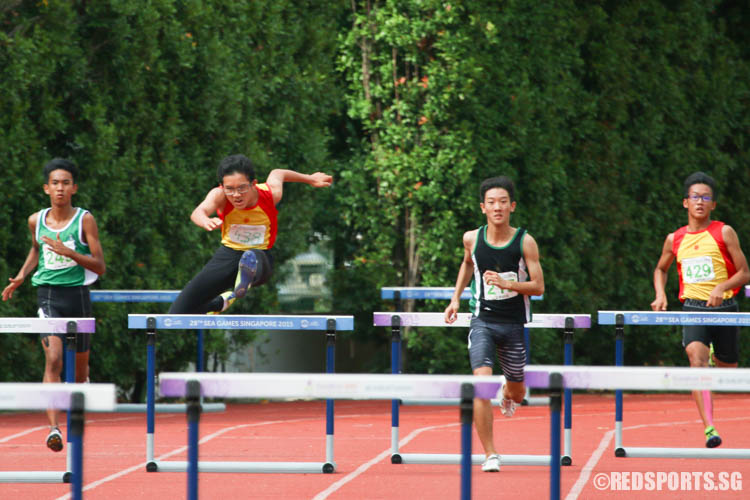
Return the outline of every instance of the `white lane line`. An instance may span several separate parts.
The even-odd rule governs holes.
[[[611,442],[615,432],[614,430],[609,430],[603,436],[598,446],[589,458],[581,471],[577,480],[567,495],[565,500],[576,500],[583,490],[599,460],[608,447]],[[701,421],[697,419],[695,420],[676,422],[664,422],[657,424],[642,424],[624,427],[623,430],[631,430],[648,427],[664,427],[676,425],[680,425],[700,423]],[[724,419],[716,419],[717,422],[722,421],[731,421],[750,420],[750,417],[733,417]]]
[[[228,432],[239,429],[279,424],[294,423],[309,421],[319,421],[321,417],[308,417],[296,419],[268,421],[246,424],[242,424],[222,429],[204,437],[199,440],[199,444],[203,444]],[[98,480],[87,484],[81,490],[87,491],[136,471],[145,469],[147,462],[143,462],[122,470]],[[188,446],[182,446],[167,453],[155,458],[156,461],[160,461],[186,451]],[[368,417],[373,415],[348,415],[336,418],[345,418]],[[67,500],[71,498],[71,494],[69,493],[54,500]]]

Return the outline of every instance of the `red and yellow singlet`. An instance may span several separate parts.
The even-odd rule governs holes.
[[[225,246],[237,250],[262,249],[269,249],[273,247],[277,232],[277,210],[274,204],[270,188],[265,183],[256,185],[259,196],[258,201],[255,206],[245,209],[236,209],[228,199],[224,211],[218,211],[218,215],[222,220],[222,238],[221,243]]]
[[[728,252],[722,236],[722,230],[724,223],[717,221],[712,221],[706,229],[698,232],[688,232],[686,225],[674,232],[672,252],[676,256],[679,279],[679,300],[683,301],[688,298],[699,300],[708,300],[711,292],[717,284],[724,282],[736,273],[736,268]],[[739,292],[740,288],[724,291],[724,299],[730,299]]]

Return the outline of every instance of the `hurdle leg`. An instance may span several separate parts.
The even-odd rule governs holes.
[[[564,448],[561,464],[565,466],[572,466],[572,389],[564,388],[564,434],[563,438]],[[565,318],[564,341],[564,364],[568,366],[573,364],[574,321],[572,317]]]
[[[192,380],[187,383],[187,394],[186,398],[187,404],[188,440],[188,457],[187,478],[188,500],[198,500],[198,463],[199,445],[198,441],[199,435],[199,422],[201,410],[201,402],[200,404],[201,391],[200,382]]]
[[[82,393],[76,392],[71,394],[70,417],[70,426],[68,430],[69,440],[69,444],[71,448],[72,462],[71,495],[73,500],[82,500],[83,470],[83,441],[84,419],[84,397]]]
[[[551,438],[550,447],[550,500],[559,500],[560,496],[560,474],[561,470],[560,449],[560,415],[562,403],[562,375],[558,373],[551,373],[549,377],[550,401],[550,434]]]
[[[155,418],[155,354],[156,332],[156,322],[155,318],[151,317],[147,319],[147,329],[146,333],[147,343],[147,401],[146,408],[147,412],[146,461],[147,462],[146,469],[149,473],[157,471],[157,466],[154,456]]]
[[[530,332],[528,328],[524,326],[524,340],[526,352],[526,365],[530,365]],[[530,398],[530,388],[526,385],[524,399],[522,404],[528,405]]]
[[[460,419],[461,425],[461,500],[471,500],[472,456],[472,434],[473,412],[474,385],[466,383],[461,385]]]
[[[623,390],[615,390],[615,401],[616,405],[615,412],[615,457],[625,457],[625,450],[623,444],[622,428],[623,426]],[[623,350],[624,338],[624,317],[621,313],[616,315],[615,338],[615,366],[624,366],[624,354]]]
[[[392,317],[391,332],[392,332],[391,351],[391,374],[400,374],[401,335],[400,326],[400,318],[397,314]],[[399,451],[399,400],[391,400],[392,423],[391,432],[391,446],[392,452],[391,459],[391,463],[396,464],[403,463]]]
[[[75,378],[76,350],[77,344],[76,340],[77,324],[73,321],[68,321],[66,327],[65,360],[65,383],[75,383]],[[66,458],[66,474],[72,471],[72,465],[73,458],[71,450],[71,444],[72,440],[71,435],[71,412],[69,409],[66,413],[67,423],[67,434],[66,439],[67,443]]]
[[[326,399],[326,462],[323,466],[323,473],[332,473],[335,471],[334,452],[334,400]],[[327,319],[326,347],[326,373],[335,373],[335,343],[336,319]]]

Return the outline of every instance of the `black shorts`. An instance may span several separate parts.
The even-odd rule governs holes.
[[[39,318],[62,318],[71,317],[75,318],[92,317],[92,312],[89,286],[80,286],[68,287],[49,285],[41,285],[37,287],[38,313]],[[76,338],[76,352],[80,353],[90,351],[91,333],[77,333]],[[49,336],[53,335],[61,339],[65,343],[66,334],[57,334],[43,333],[39,335],[43,339]]]
[[[239,262],[244,251],[231,249],[222,244],[202,269],[186,284],[169,310],[169,314],[203,314],[220,310],[224,300],[218,296],[224,292],[234,288]],[[254,250],[258,266],[252,286],[258,286],[266,282],[272,274],[273,264],[272,254],[267,250]]]
[[[739,326],[691,325],[683,326],[683,347],[687,347],[691,342],[698,341],[708,346],[713,342],[715,358],[725,363],[737,363],[739,358],[739,338],[740,330]],[[714,307],[707,307],[705,302],[693,299],[686,299],[683,305],[683,311],[700,312],[739,312],[737,301],[733,298],[722,301],[721,305]]]
[[[506,380],[514,382],[524,382],[524,369],[526,361],[526,353],[523,324],[509,323],[494,323],[472,316],[468,340],[468,346],[472,370],[486,366],[493,368],[495,353]]]

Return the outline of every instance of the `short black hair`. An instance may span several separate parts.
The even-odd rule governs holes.
[[[242,173],[252,182],[255,178],[255,169],[250,159],[241,154],[226,156],[219,164],[217,172],[218,182],[222,185],[224,176],[236,173]]]
[[[488,190],[495,188],[500,188],[504,189],[508,192],[511,202],[515,202],[515,189],[513,181],[508,176],[499,176],[486,179],[480,184],[480,202],[484,202],[485,195]]]
[[[45,184],[48,183],[50,174],[55,170],[61,169],[69,172],[73,179],[74,185],[78,176],[78,169],[76,165],[71,161],[66,159],[60,158],[54,158],[45,165],[43,170],[44,176],[44,180]]]
[[[702,171],[698,171],[693,173],[686,178],[684,182],[684,198],[688,198],[689,194],[689,190],[692,185],[697,184],[703,184],[707,185],[711,188],[712,192],[712,197],[713,201],[716,201],[718,194],[715,184],[715,180],[710,176]]]

